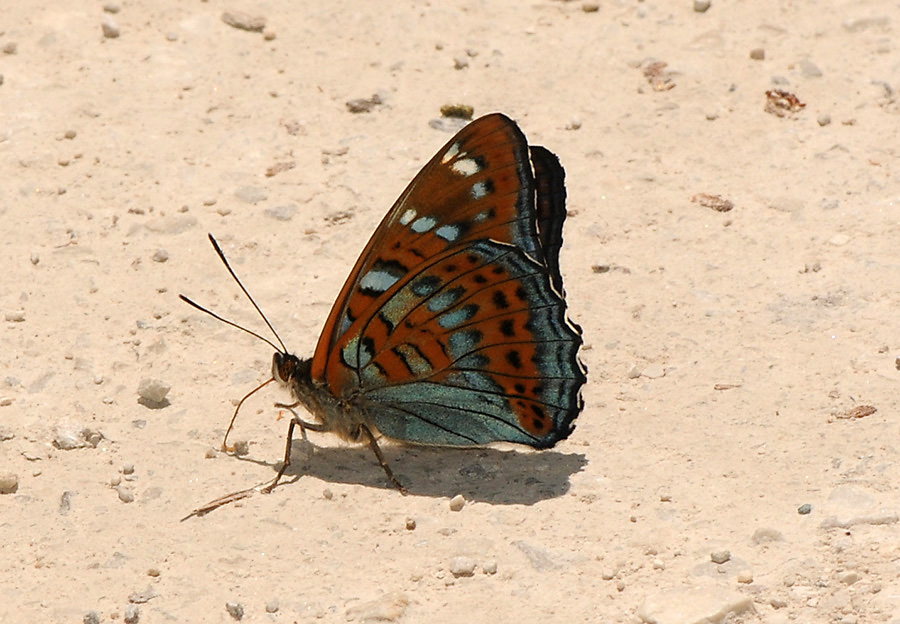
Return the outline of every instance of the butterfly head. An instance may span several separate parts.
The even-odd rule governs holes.
[[[274,379],[284,385],[289,385],[296,380],[309,378],[311,367],[311,359],[302,360],[292,354],[284,352],[275,352],[273,356],[272,373]]]

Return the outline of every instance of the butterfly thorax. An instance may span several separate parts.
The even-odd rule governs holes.
[[[329,431],[348,441],[358,441],[360,437],[360,426],[365,425],[372,431],[377,430],[367,413],[353,402],[338,398],[324,388],[324,384],[314,381],[311,374],[312,358],[302,359],[288,353],[276,352],[273,357],[273,377],[281,384],[289,389],[295,399]]]

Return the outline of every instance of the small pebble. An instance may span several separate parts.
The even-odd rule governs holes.
[[[661,378],[665,376],[665,370],[662,365],[658,364],[650,364],[641,371],[641,376],[646,377],[652,379],[656,379]]]
[[[765,52],[764,48],[755,48],[750,51],[750,58],[754,60],[765,60]]]
[[[753,573],[749,570],[744,570],[739,572],[737,576],[737,583],[748,584],[753,582]]]
[[[598,12],[600,7],[598,2],[592,1],[584,1],[581,6],[582,11],[586,13],[591,13]]]
[[[166,37],[167,41],[174,42],[178,40],[178,33],[170,31],[171,32],[167,32]]]
[[[237,440],[233,445],[232,451],[235,455],[240,457],[249,455],[249,440]]]
[[[38,253],[34,252],[30,254],[30,260],[32,264],[36,266],[40,261],[40,257]]]
[[[272,40],[276,39],[276,34],[274,31],[270,30],[266,30],[263,35],[264,40],[267,41],[272,41]]]
[[[840,580],[843,584],[850,585],[854,584],[860,579],[860,575],[856,571],[851,571],[845,573],[840,576]]]
[[[756,544],[760,544],[769,542],[782,541],[784,540],[783,534],[775,529],[766,527],[762,527],[753,532],[752,541]]]
[[[140,383],[137,392],[141,399],[154,406],[161,405],[166,399],[167,395],[171,389],[170,385],[158,379],[150,378],[144,378]]]
[[[406,520],[405,527],[407,530],[412,531],[416,529],[416,520],[413,518],[407,518]]]
[[[328,488],[327,488],[325,489],[324,489],[322,494],[324,499],[328,500],[332,500],[334,495],[332,491]]]
[[[642,372],[640,366],[636,364],[632,364],[626,374],[629,379],[636,379],[640,377]]]
[[[61,450],[71,450],[80,448],[84,448],[87,444],[85,437],[85,429],[80,423],[68,420],[60,423],[56,428],[53,443],[55,447]]]
[[[269,600],[266,604],[265,609],[267,613],[275,613],[279,611],[280,605],[278,598],[274,598]]]
[[[466,503],[465,498],[461,495],[455,495],[449,502],[449,507],[451,511],[457,512],[462,510]]]
[[[807,503],[808,504],[802,504],[802,505],[798,507],[798,514],[803,515],[807,515],[811,513],[812,506],[811,505]]]
[[[159,577],[161,573],[159,569],[157,568],[149,568],[147,571],[147,575],[156,578],[154,577]]]
[[[83,620],[83,624],[100,624],[100,618],[99,614],[95,611],[91,611],[84,615]]]
[[[695,12],[702,13],[706,12],[710,8],[711,4],[711,0],[694,0],[693,4],[693,8]]]
[[[120,37],[120,30],[116,21],[109,15],[104,15],[101,24],[103,34],[105,38],[112,39]]]
[[[64,491],[61,496],[58,510],[61,515],[67,515],[71,508],[72,500],[76,493],[72,491]]]
[[[474,107],[467,104],[457,103],[459,104],[447,104],[440,107],[440,112],[443,117],[454,118],[458,119],[471,120],[474,114]]]
[[[726,550],[720,551],[715,551],[710,554],[711,561],[717,564],[723,564],[730,560],[731,556],[730,552]]]
[[[807,78],[812,78],[821,77],[823,74],[820,68],[814,63],[808,59],[804,59],[799,62],[799,67],[803,76]]]
[[[845,234],[836,234],[829,239],[829,243],[835,246],[843,246],[847,244],[850,240],[850,236]]]
[[[263,32],[266,24],[266,18],[259,16],[252,16],[246,13],[237,11],[223,13],[221,18],[223,22],[234,28],[252,32]]]
[[[214,459],[218,456],[218,452],[215,448],[211,447],[210,447],[206,450],[205,455],[204,455],[206,459]]]
[[[108,13],[113,14],[117,14],[121,9],[120,5],[116,3],[112,2],[108,2],[103,5],[103,10]]]
[[[121,485],[116,488],[119,500],[124,503],[130,503],[134,502],[135,498],[133,492],[128,486]]]
[[[461,56],[455,56],[454,59],[454,69],[459,70],[465,69],[465,68],[469,67],[469,61],[467,57]]]
[[[656,558],[652,560],[652,565],[653,569],[662,570],[664,570],[666,566],[664,562],[660,559]]]
[[[488,560],[482,564],[482,569],[484,573],[488,575],[492,575],[496,574],[497,570],[497,564],[496,560]]]
[[[70,140],[74,139],[77,135],[76,131],[70,129],[65,131],[64,136],[66,139]]]
[[[122,473],[126,475],[130,475],[134,473],[134,467],[133,463],[125,463],[122,467]]]
[[[11,55],[16,53],[17,49],[17,42],[9,42],[3,45],[2,50],[4,54]]]
[[[127,624],[138,624],[140,617],[140,609],[137,605],[131,604],[126,607],[124,615],[124,622]]]
[[[450,565],[450,571],[453,576],[457,578],[462,577],[470,577],[474,575],[474,571],[477,563],[472,559],[460,556],[453,559]]]
[[[154,262],[163,263],[169,259],[169,255],[167,251],[163,249],[158,249],[153,253],[152,259]]]
[[[604,580],[611,580],[615,578],[615,571],[609,568],[601,570],[601,578]]]
[[[5,320],[11,322],[25,322],[25,315],[23,310],[17,310],[19,311],[7,312],[5,315]]]
[[[826,114],[822,114],[817,117],[817,123],[823,127],[828,125],[831,123],[831,119],[830,115]]]
[[[239,603],[235,602],[226,602],[226,609],[233,619],[240,621],[244,615],[244,610],[243,606]]]
[[[129,602],[135,604],[144,604],[158,596],[152,585],[148,585],[146,589],[142,591],[136,591],[131,593],[128,598]]]
[[[15,473],[0,473],[0,494],[11,494],[17,492],[19,483],[18,477]]]
[[[122,479],[121,475],[115,474],[110,480],[110,484],[113,488],[117,487],[121,484],[122,480]]]

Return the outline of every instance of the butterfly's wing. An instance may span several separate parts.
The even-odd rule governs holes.
[[[554,155],[540,147],[529,148],[524,136],[510,119],[496,113],[475,121],[448,142],[411,183],[377,229],[350,276],[329,317],[313,359],[312,377],[336,396],[355,402],[369,413],[379,430],[389,437],[412,442],[469,446],[504,440],[545,447],[567,436],[581,407],[580,389],[586,378],[576,353],[581,343],[580,330],[567,321],[558,264],[562,224],[565,217],[563,171]]]
[[[422,262],[451,247],[464,245],[471,241],[485,238],[517,244],[528,253],[541,254],[534,217],[533,176],[528,160],[528,146],[524,136],[514,122],[501,114],[490,114],[470,123],[449,141],[414,178],[379,225],[357,261],[333,306],[316,347],[312,372],[313,379],[326,380],[326,370],[333,347],[354,321],[367,317],[376,306],[375,299],[403,276],[416,270]],[[333,391],[338,380],[328,379]]]

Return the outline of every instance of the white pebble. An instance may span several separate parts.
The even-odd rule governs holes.
[[[850,236],[842,233],[835,235],[829,239],[829,243],[835,246],[843,246],[847,244],[850,240]]]
[[[165,262],[169,259],[169,255],[167,251],[163,249],[159,249],[153,253],[152,260],[155,262],[161,263]]]
[[[120,30],[116,21],[109,15],[104,15],[102,21],[102,31],[105,38],[113,39],[120,37]]]
[[[278,599],[274,598],[267,601],[265,608],[267,613],[275,613],[279,611],[280,605]]]
[[[711,0],[694,0],[693,7],[694,11],[700,13],[706,12],[710,8],[711,4]]]
[[[662,365],[658,364],[651,364],[642,370],[641,375],[648,378],[652,379],[656,379],[661,378],[665,376],[665,370]]]
[[[138,624],[140,617],[140,609],[137,605],[131,604],[126,607],[124,615],[124,622],[127,624]]]
[[[726,550],[719,551],[715,551],[710,554],[711,561],[717,564],[723,564],[730,560],[731,556],[730,552]]]
[[[226,602],[226,609],[233,619],[237,620],[241,620],[244,615],[244,610],[243,606],[239,603],[235,602]]]
[[[466,503],[465,498],[461,495],[455,495],[449,502],[449,507],[451,511],[457,512],[462,510]]]
[[[88,446],[84,434],[84,426],[77,422],[67,420],[62,422],[56,427],[53,444],[61,450],[71,450]]]
[[[496,560],[488,560],[482,564],[482,569],[484,573],[488,575],[492,575],[496,574],[497,570],[497,564]]]
[[[119,498],[121,502],[126,503],[130,503],[134,502],[135,498],[134,494],[131,489],[123,485],[116,487],[116,489]]]
[[[21,310],[14,311],[5,313],[5,320],[11,322],[23,322],[25,319],[24,311]]]
[[[0,494],[11,494],[17,491],[19,482],[17,474],[11,473],[0,473]]]
[[[857,582],[860,577],[858,573],[854,571],[850,571],[845,573],[840,576],[840,581],[847,585],[851,585]]]
[[[748,584],[753,582],[753,576],[752,571],[748,570],[743,570],[737,574],[737,579],[738,583]]]
[[[122,473],[126,475],[130,475],[134,473],[134,464],[132,463],[124,463],[122,469]]]
[[[471,558],[459,556],[453,559],[450,565],[450,571],[453,576],[457,578],[462,577],[470,577],[474,575],[474,571],[477,563]]]
[[[146,401],[153,404],[160,404],[164,402],[168,393],[171,389],[170,385],[158,379],[150,378],[144,378],[140,383],[137,391],[140,397]]]

